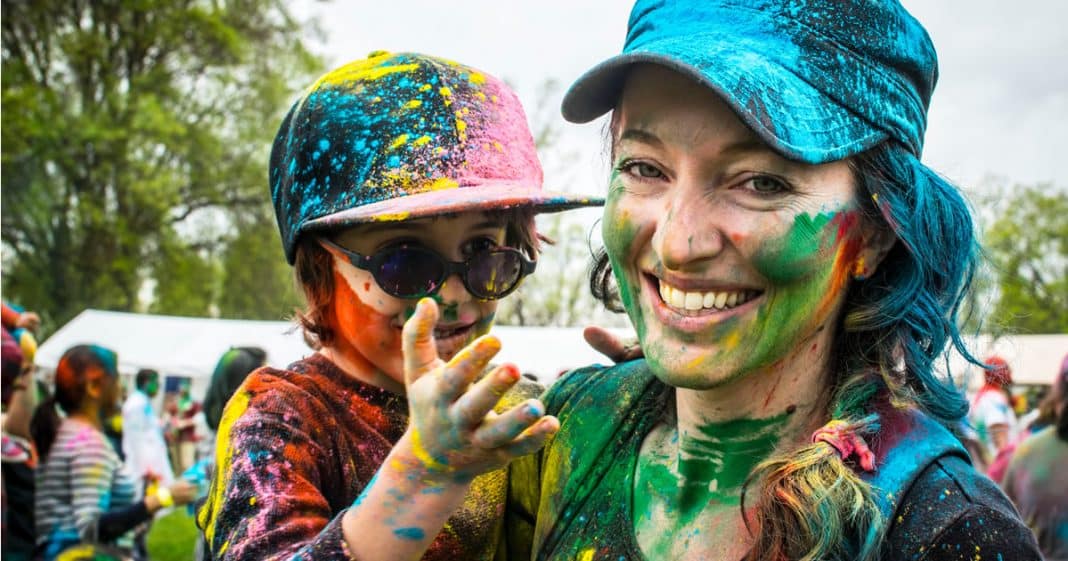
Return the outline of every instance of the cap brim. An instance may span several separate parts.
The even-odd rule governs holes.
[[[584,207],[603,206],[604,198],[549,192],[535,186],[521,186],[508,184],[495,186],[483,185],[476,188],[462,187],[424,192],[386,200],[357,207],[318,218],[302,225],[301,232],[335,230],[358,224],[378,222],[394,222],[441,215],[475,211],[488,211],[524,208],[530,208],[536,213],[549,213]]]
[[[733,108],[743,122],[779,153],[791,159],[816,164],[838,160],[861,152],[886,139],[887,135],[827,96],[774,59],[735,45],[716,36],[706,40],[692,37],[664,39],[645,44],[630,52],[613,57],[597,65],[578,78],[565,94],[561,108],[564,118],[575,123],[589,122],[615,108],[630,70],[634,64],[649,63],[664,66],[689,77],[713,90]],[[682,54],[668,57],[664,52]],[[703,49],[693,49],[699,43]]]

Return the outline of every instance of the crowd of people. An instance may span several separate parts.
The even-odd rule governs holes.
[[[938,59],[924,27],[895,1],[783,0],[637,0],[622,51],[579,77],[564,98],[563,117],[580,124],[609,113],[607,147],[612,163],[606,198],[548,192],[522,105],[507,84],[487,72],[428,54],[377,52],[332,70],[309,87],[286,114],[271,149],[268,180],[286,258],[307,301],[295,318],[316,352],[283,368],[267,367],[262,349],[234,348],[221,358],[201,407],[185,388],[157,412],[158,373],[143,370],[123,403],[116,353],[97,345],[74,346],[59,360],[50,394],[28,419],[29,402],[12,398],[5,426],[4,498],[33,494],[35,521],[5,507],[5,535],[19,531],[22,557],[64,561],[80,554],[145,559],[144,532],[160,509],[196,503],[197,558],[224,560],[522,559],[635,560],[995,560],[1068,559],[1068,482],[1059,466],[1068,460],[1068,356],[1053,382],[1045,415],[1022,426],[1012,413],[1011,367],[998,356],[980,360],[963,343],[957,318],[981,254],[971,213],[961,191],[920,161]],[[592,266],[590,287],[607,308],[627,313],[638,342],[628,346],[595,329],[587,337],[615,363],[570,371],[546,389],[522,376],[516,365],[491,363],[501,344],[491,333],[496,306],[534,272],[543,243],[534,215],[603,204],[603,247]],[[985,383],[972,400],[934,368],[946,352],[957,352],[985,372]],[[24,389],[31,367],[15,334],[4,333],[5,401]],[[195,419],[213,429],[214,455],[197,459]],[[8,479],[8,420],[23,471]],[[4,311],[5,325],[34,330],[37,316]]]

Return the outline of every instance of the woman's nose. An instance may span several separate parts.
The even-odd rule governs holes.
[[[684,269],[690,265],[713,258],[721,253],[724,247],[723,235],[719,223],[721,217],[714,201],[698,185],[673,190],[667,201],[653,237],[653,244],[662,264],[669,269]]]

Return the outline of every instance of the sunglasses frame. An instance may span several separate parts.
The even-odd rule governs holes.
[[[372,255],[364,255],[348,249],[326,238],[317,238],[326,251],[339,253],[353,266],[370,273],[382,290],[394,297],[404,299],[417,299],[433,295],[440,291],[446,280],[454,275],[459,276],[465,288],[471,295],[483,300],[498,300],[510,294],[519,287],[523,279],[535,271],[537,262],[529,258],[521,251],[515,248],[504,246],[480,253],[492,254],[499,253],[512,253],[518,256],[520,261],[520,273],[514,284],[502,293],[489,296],[477,294],[469,283],[468,276],[471,261],[477,254],[461,262],[450,261],[439,253],[423,246],[402,247],[393,247],[379,251]],[[444,265],[445,270],[435,289],[424,294],[412,295],[397,295],[385,289],[376,274],[388,252],[399,249],[423,252],[440,260]]]

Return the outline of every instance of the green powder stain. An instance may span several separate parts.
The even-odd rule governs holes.
[[[773,283],[790,282],[804,275],[811,267],[812,261],[820,255],[828,241],[825,230],[827,225],[834,219],[835,213],[824,212],[814,216],[803,214],[797,216],[792,227],[786,236],[769,242],[754,258],[754,265]]]
[[[443,305],[441,309],[441,318],[447,322],[455,322],[459,317],[459,305],[455,303]]]
[[[676,526],[657,539],[653,549],[666,555],[671,552],[678,532],[690,527],[707,508],[738,507],[742,487],[756,465],[771,455],[781,436],[790,414],[784,414],[764,419],[740,419],[700,426],[697,434],[686,434],[677,444],[678,453],[674,457],[667,453],[644,455],[639,459],[639,479],[636,484],[634,496],[633,524],[637,527],[652,517],[656,509],[663,508],[665,512],[658,518],[671,520]]]
[[[621,259],[625,259],[631,245],[639,230],[639,226],[631,221],[625,214],[619,211],[618,205],[625,192],[620,172],[617,165],[611,176],[602,225],[602,235],[619,291],[621,302],[636,330],[639,340],[643,340],[645,328],[643,316],[639,304],[640,279],[634,279],[633,283],[627,279],[623,272],[625,268]]]

